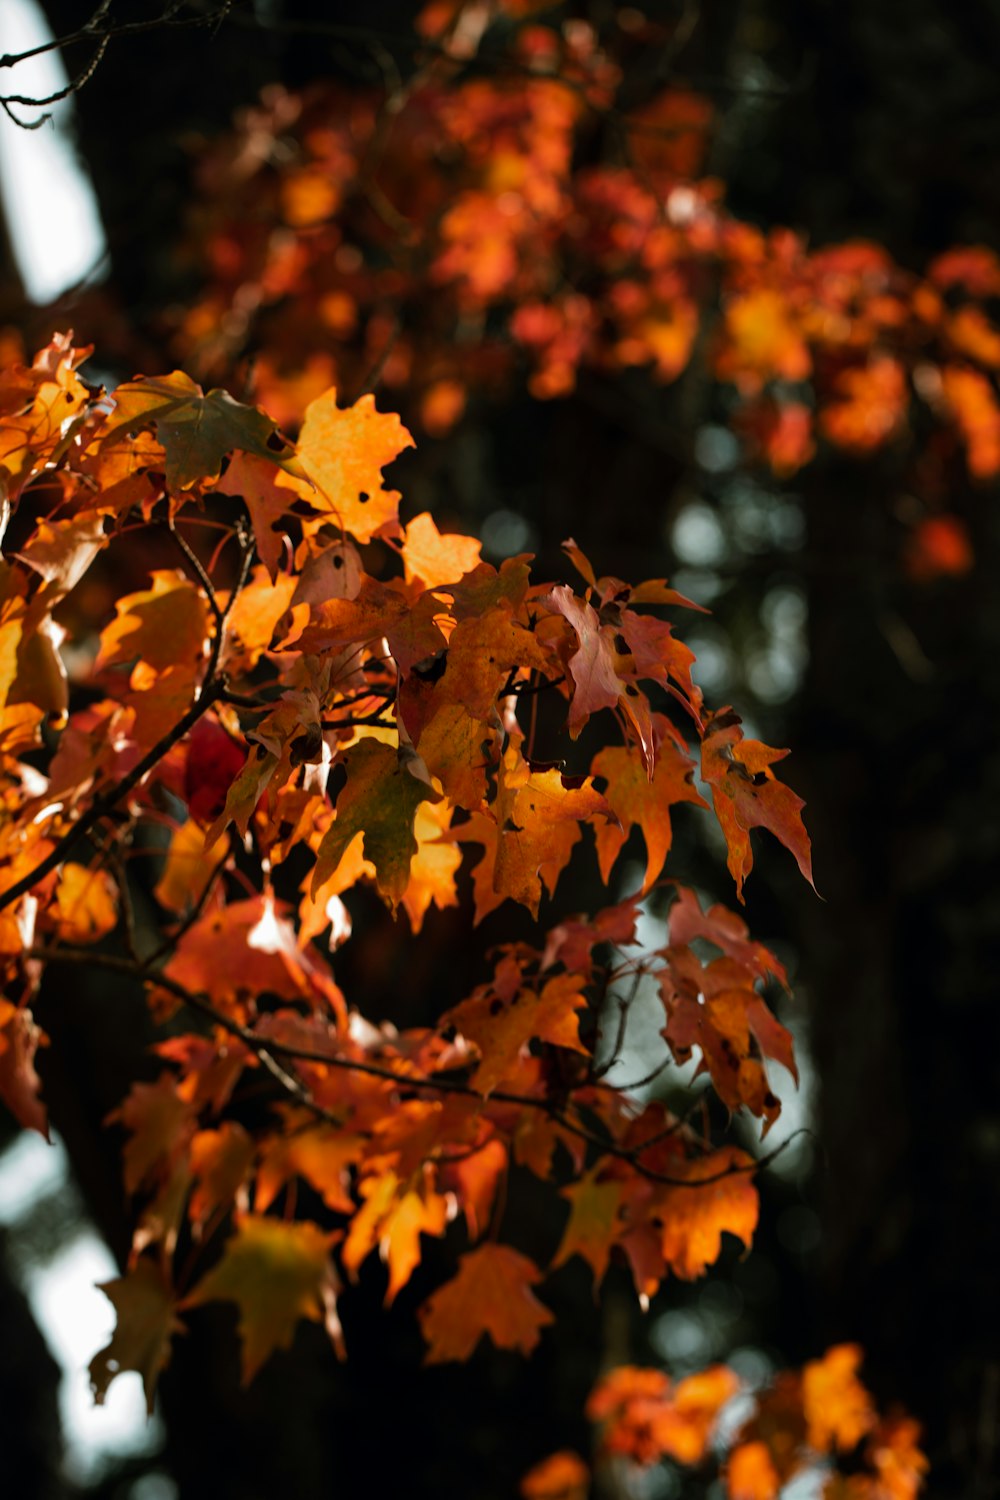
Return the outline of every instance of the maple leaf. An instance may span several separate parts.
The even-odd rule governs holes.
[[[578,977],[568,973],[551,978],[538,994],[529,989],[520,990],[509,1002],[494,994],[470,999],[449,1011],[443,1019],[478,1047],[482,1058],[471,1078],[472,1086],[487,1095],[516,1067],[522,1052],[533,1039],[588,1055],[579,1037],[577,1013],[586,1003]]]
[[[454,1192],[464,1214],[470,1239],[476,1239],[487,1230],[491,1213],[501,1181],[509,1168],[508,1148],[497,1138],[492,1138],[468,1153],[450,1160],[443,1156],[438,1170],[440,1186],[447,1191]]]
[[[189,1099],[182,1096],[173,1073],[163,1072],[154,1084],[135,1083],[123,1102],[107,1118],[107,1123],[120,1121],[132,1135],[124,1150],[124,1179],[127,1192],[134,1193],[155,1174],[159,1174],[186,1146],[195,1129],[196,1109]]]
[[[870,1396],[855,1374],[862,1360],[862,1351],[858,1345],[844,1344],[829,1349],[822,1359],[807,1363],[802,1370],[802,1399],[810,1446],[823,1454],[834,1448],[844,1452],[853,1449],[875,1424],[876,1416]]]
[[[100,551],[108,545],[111,537],[105,533],[106,509],[56,521],[42,520],[18,557],[43,578],[48,586],[44,591],[45,599],[50,606],[70,592],[81,580]]]
[[[114,1306],[117,1317],[116,1327],[110,1342],[94,1356],[88,1368],[95,1404],[103,1405],[110,1384],[118,1374],[136,1370],[142,1377],[148,1415],[153,1414],[156,1385],[160,1374],[170,1361],[172,1335],[185,1329],[176,1315],[176,1300],[160,1266],[151,1256],[142,1256],[125,1276],[98,1285]]]
[[[443,836],[448,831],[452,810],[446,802],[422,801],[417,808],[413,830],[417,846],[410,868],[408,882],[401,899],[409,917],[414,936],[420,932],[424,918],[432,903],[440,909],[459,905],[454,877],[461,863],[461,851]]]
[[[788,979],[785,967],[764,944],[750,939],[746,923],[736,914],[720,904],[713,905],[704,913],[696,893],[688,888],[677,886],[669,915],[669,931],[672,944],[690,946],[695,939],[703,939],[712,944],[748,971],[753,978],[765,981],[772,975],[787,991]]]
[[[216,479],[226,455],[238,449],[301,474],[292,446],[280,436],[275,423],[259,409],[239,403],[224,390],[212,390],[206,395],[184,372],[176,371],[169,375],[153,378],[140,377],[117,387],[114,393],[115,409],[104,426],[103,443],[118,442],[138,427],[154,424],[166,455],[166,483],[171,492],[187,490],[202,480]]]
[[[711,788],[715,812],[726,839],[728,851],[728,867],[737,885],[737,898],[743,902],[743,884],[754,863],[748,831],[756,827],[766,827],[791,851],[804,877],[813,885],[810,842],[800,816],[804,801],[776,779],[770,765],[786,756],[789,751],[772,749],[758,741],[744,739],[739,717],[728,707],[708,716],[702,746],[702,776]]]
[[[617,706],[626,689],[619,672],[624,659],[615,647],[615,632],[602,624],[596,611],[590,603],[577,598],[568,586],[563,585],[553,589],[546,603],[547,607],[564,615],[576,633],[580,644],[577,650],[569,659],[568,666],[575,685],[569,716],[569,731],[575,738],[590,715],[602,708]]]
[[[192,1224],[201,1227],[217,1209],[227,1207],[237,1198],[255,1155],[254,1141],[237,1121],[224,1121],[218,1130],[202,1130],[193,1136],[190,1146],[190,1168],[196,1184],[190,1200],[188,1211]]]
[[[516,1349],[529,1355],[538,1343],[541,1329],[555,1320],[551,1312],[535,1298],[531,1290],[542,1278],[537,1266],[529,1258],[504,1245],[487,1243],[461,1256],[457,1276],[429,1297],[417,1312],[429,1347],[424,1361],[429,1364],[468,1359],[485,1333],[499,1349]]]
[[[358,647],[385,639],[401,673],[407,674],[418,664],[432,657],[447,644],[437,622],[442,607],[432,594],[426,593],[415,601],[400,579],[383,584],[365,575],[357,595],[352,598],[334,598],[312,605],[308,623],[299,636],[282,642],[281,648],[315,654],[349,646],[355,655]]]
[[[448,795],[461,804],[472,808],[479,803],[486,786],[485,769],[495,760],[489,749],[499,724],[496,705],[499,693],[514,670],[534,668],[544,672],[550,660],[532,633],[515,619],[505,600],[479,615],[459,620],[448,638],[443,671],[438,680],[425,683],[413,672],[402,685],[399,696],[399,716],[432,773],[439,776]]]
[[[381,469],[415,443],[395,413],[378,413],[373,395],[362,396],[352,407],[338,408],[335,388],[331,388],[307,407],[297,446],[298,458],[315,492],[293,478],[280,477],[278,483],[295,489],[318,510],[330,513],[342,529],[364,544],[385,528],[391,529],[397,522],[399,493],[384,490]]]
[[[351,1223],[342,1251],[344,1267],[353,1275],[370,1252],[376,1248],[390,1270],[385,1305],[391,1304],[398,1292],[407,1282],[420,1260],[420,1233],[439,1237],[444,1234],[450,1217],[448,1200],[433,1188],[430,1172],[421,1170],[410,1180],[402,1180],[392,1171],[365,1178],[358,1189],[364,1201]]]
[[[246,1386],[275,1349],[290,1347],[297,1323],[303,1318],[322,1323],[337,1353],[343,1355],[342,1336],[336,1310],[336,1282],[329,1251],[337,1236],[323,1233],[312,1222],[288,1223],[256,1215],[245,1215],[238,1219],[236,1233],[227,1240],[222,1258],[181,1302],[181,1309],[192,1309],[214,1300],[234,1301],[239,1309],[243,1382]]]
[[[758,1222],[759,1198],[751,1176],[754,1161],[736,1147],[725,1147],[698,1160],[675,1165],[672,1173],[685,1179],[685,1186],[664,1186],[658,1189],[652,1217],[659,1221],[661,1248],[666,1264],[677,1276],[687,1280],[696,1278],[719,1258],[722,1232],[734,1235],[749,1249]]]
[[[589,981],[593,973],[593,949],[603,943],[619,947],[632,945],[636,940],[636,925],[640,915],[637,897],[632,897],[611,907],[605,908],[589,920],[585,918],[571,918],[549,931],[542,958],[542,969],[547,969],[557,962],[561,963],[567,971],[578,974]]]
[[[214,820],[225,806],[229,788],[242,770],[246,760],[246,752],[216,720],[206,716],[194,725],[188,737],[184,776],[184,794],[192,819],[203,828]]]
[[[678,1062],[686,1062],[694,1045],[703,1051],[698,1071],[708,1070],[719,1096],[731,1110],[745,1105],[755,1114],[765,1116],[765,1132],[780,1112],[780,1103],[770,1090],[759,1053],[779,1061],[797,1079],[792,1039],[786,1029],[780,1025],[754,987],[752,972],[726,956],[704,965],[687,947],[674,945],[662,951],[666,964],[657,979],[667,1015],[667,1024],[662,1033]]]
[[[18,365],[8,373],[0,403],[4,418],[0,431],[0,467],[4,472],[4,499],[16,500],[28,482],[49,463],[54,464],[57,458],[69,445],[90,397],[88,389],[75,373],[77,367],[92,353],[92,348],[73,349],[71,334],[55,334],[49,345],[37,355],[30,370]]]
[[[535,769],[512,754],[506,762],[497,804],[498,835],[493,873],[493,887],[499,895],[513,898],[529,908],[537,919],[543,882],[551,895],[580,835],[579,823],[599,817],[611,821],[615,817],[606,800],[585,777],[579,786],[555,769]]]
[[[228,615],[219,666],[234,677],[248,675],[258,664],[262,656],[270,647],[279,624],[287,614],[292,597],[298,585],[294,575],[279,575],[273,584],[269,578],[265,567],[261,566],[254,569],[250,579],[234,600],[227,601]]]
[[[365,856],[374,864],[378,888],[394,911],[406,889],[410,876],[411,863],[418,847],[413,825],[421,802],[440,802],[440,793],[411,773],[406,760],[397,750],[369,736],[350,747],[342,756],[348,779],[337,799],[335,819],[320,845],[312,883],[313,893],[334,873],[348,847],[360,832],[363,836]]]
[[[615,1369],[597,1385],[588,1403],[588,1416],[603,1423],[602,1446],[607,1452],[627,1455],[636,1462],[648,1465],[666,1456],[690,1466],[703,1460],[720,1410],[739,1389],[739,1378],[725,1366],[714,1366],[674,1384],[661,1372],[627,1366]]]
[[[271,1206],[280,1190],[290,1178],[297,1176],[309,1183],[332,1211],[348,1215],[355,1213],[355,1205],[349,1191],[349,1168],[360,1160],[365,1144],[363,1137],[325,1125],[314,1125],[312,1116],[302,1112],[283,1111],[282,1131],[269,1139],[262,1153],[257,1175],[254,1206],[256,1212],[263,1213]]]
[[[759,1209],[758,1195],[751,1180],[753,1159],[735,1147],[724,1147],[698,1159],[686,1160],[671,1152],[665,1161],[671,1183],[657,1183],[635,1178],[629,1187],[619,1239],[630,1265],[638,1291],[648,1297],[654,1294],[667,1269],[685,1281],[695,1279],[719,1258],[723,1232],[733,1234],[749,1247],[757,1224]]]
[[[514,615],[524,603],[530,584],[530,557],[523,555],[505,559],[498,570],[486,563],[481,563],[457,583],[440,586],[440,592],[451,597],[453,602],[453,614],[458,621],[479,617],[501,606]]]
[[[423,587],[429,589],[456,582],[475,569],[479,562],[482,544],[477,539],[456,533],[440,533],[430,512],[422,512],[407,524],[401,551],[406,582],[421,582]]]
[[[611,1178],[603,1182],[599,1181],[601,1169],[599,1164],[577,1181],[562,1190],[562,1195],[570,1202],[571,1212],[558,1249],[550,1265],[554,1270],[576,1254],[588,1262],[592,1270],[595,1289],[603,1279],[609,1263],[611,1250],[618,1240],[620,1225],[617,1221],[618,1212],[626,1196],[626,1186],[621,1179]]]
[[[182,663],[192,669],[203,654],[208,634],[208,610],[203,594],[178,570],[158,570],[151,573],[152,585],[150,589],[123,596],[116,601],[116,617],[102,633],[96,668],[138,660],[156,673],[162,673]]]
[[[258,554],[273,583],[276,579],[285,553],[288,520],[293,505],[312,504],[312,497],[305,485],[293,496],[276,482],[282,472],[274,455],[259,456],[253,452],[237,451],[231,459],[225,473],[215,486],[219,493],[242,497],[249,513]]]
[[[628,747],[610,746],[599,752],[592,763],[592,775],[606,780],[604,795],[618,822],[607,822],[595,828],[601,878],[608,884],[612,868],[634,825],[641,826],[646,844],[647,860],[641,894],[646,894],[662,872],[672,841],[669,807],[682,802],[708,807],[692,782],[694,766],[668,721],[659,714],[653,716],[653,730],[656,737],[655,768],[651,778],[643,764]]]
[[[294,928],[270,896],[259,896],[202,914],[183,934],[164,970],[167,976],[191,991],[204,993],[226,1008],[239,1007],[267,992],[289,1000],[306,1000],[344,1014],[343,998],[321,956],[315,950],[307,951],[299,942]]]
[[[47,915],[58,924],[59,935],[66,942],[83,944],[95,942],[112,930],[117,922],[117,889],[110,875],[102,869],[91,870],[80,864],[66,862],[61,869],[53,903]]]

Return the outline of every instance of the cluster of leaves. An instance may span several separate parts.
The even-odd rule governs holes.
[[[694,366],[718,385],[734,428],[779,477],[793,475],[825,444],[864,459],[889,447],[908,466],[907,489],[920,503],[906,565],[916,579],[968,569],[972,556],[962,521],[948,510],[948,476],[987,480],[1000,473],[1000,329],[991,313],[1000,292],[1000,260],[982,246],[950,250],[920,274],[902,267],[879,245],[858,241],[812,249],[790,229],[763,231],[726,210],[723,183],[702,173],[714,115],[704,98],[674,87],[636,108],[628,104],[630,63],[643,50],[670,46],[663,28],[631,9],[617,11],[601,33],[579,19],[537,21],[523,5],[476,2],[425,9],[412,71],[381,88],[318,86],[300,95],[274,88],[198,164],[203,197],[189,227],[187,251],[206,285],[173,334],[179,356],[190,369],[221,379],[252,352],[257,393],[280,421],[297,421],[303,406],[325,388],[364,389],[373,369],[418,428],[435,436],[451,429],[472,392],[490,392],[522,373],[539,399],[566,395],[584,370],[608,373],[638,367],[669,383]]]
[[[307,1319],[323,1323],[338,1348],[337,1292],[373,1253],[386,1262],[390,1302],[420,1263],[422,1242],[461,1218],[470,1244],[456,1272],[419,1310],[430,1361],[467,1358],[485,1333],[500,1347],[530,1351],[552,1315],[533,1293],[543,1270],[498,1235],[511,1164],[563,1185],[571,1214],[551,1265],[582,1255],[600,1282],[612,1255],[628,1265],[643,1299],[669,1274],[696,1278],[717,1258],[724,1232],[749,1245],[758,1217],[753,1158],[640,1095],[648,1078],[612,1087],[637,977],[656,981],[669,1056],[684,1062],[695,1050],[722,1103],[771,1123],[779,1109],[764,1070],[769,1057],[794,1070],[791,1042],[761,992],[785,970],[736,915],[673,883],[668,943],[635,955],[639,902],[663,876],[675,803],[708,806],[693,784],[698,754],[740,896],[756,827],[770,829],[811,877],[800,802],[771,769],[782,753],[744,736],[733,710],[707,711],[691,678],[692,655],[661,614],[687,603],[664,583],[599,578],[572,542],[566,552],[580,584],[532,582],[528,557],[485,565],[475,539],[441,534],[427,514],[403,524],[381,471],[412,439],[370,396],[342,409],[330,390],[312,401],[294,445],[263,412],[178,374],[127,381],[110,394],[80,378],[81,351],[66,336],[0,375],[7,554],[0,575],[0,745],[4,818],[0,836],[0,1095],[23,1125],[47,1129],[34,1058],[42,1038],[30,1008],[47,967],[75,964],[132,978],[165,1028],[155,1082],[136,1082],[113,1117],[125,1131],[124,1178],[137,1217],[128,1272],[108,1286],[119,1327],[91,1368],[97,1397],[121,1369],[141,1370],[149,1399],[186,1311],[218,1297],[238,1304],[246,1378]],[[337,985],[328,955],[350,935],[349,892],[367,883],[418,932],[429,908],[457,903],[456,873],[470,844],[476,921],[507,900],[538,916],[588,827],[606,883],[634,826],[646,841],[642,888],[592,918],[579,917],[494,953],[490,978],[428,1026],[399,1031],[359,1012]],[[177,558],[100,622],[88,610],[89,579],[153,535]],[[155,941],[134,919],[128,868],[160,847]],[[542,693],[556,705],[560,762],[534,759],[534,705]]]
[[[674,1383],[662,1370],[627,1366],[617,1368],[601,1379],[588,1402],[587,1415],[599,1428],[598,1461],[649,1467],[665,1459],[686,1467],[704,1467],[709,1457],[718,1466],[727,1500],[775,1500],[784,1487],[811,1474],[824,1500],[914,1500],[927,1467],[916,1422],[897,1413],[881,1417],[857,1373],[862,1353],[856,1345],[835,1346],[799,1371],[782,1371],[765,1390],[749,1392],[730,1368],[717,1365]],[[521,1481],[524,1500],[587,1500],[590,1478],[589,1469],[574,1452],[553,1453]]]

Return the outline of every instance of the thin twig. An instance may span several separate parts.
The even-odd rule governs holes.
[[[472,1086],[452,1079],[408,1074],[373,1063],[261,1038],[255,1031],[222,1012],[201,992],[192,991],[169,976],[114,955],[79,948],[30,948],[26,956],[48,963],[64,963],[102,968],[163,989],[244,1044],[258,1058],[284,1090],[323,1121],[340,1126],[342,1121],[313,1098],[308,1088],[277,1061],[307,1062],[379,1078],[403,1090],[428,1091],[474,1098],[485,1108],[492,1102],[512,1104],[544,1113],[559,1127],[596,1148],[603,1155],[627,1161],[638,1174],[661,1185],[685,1188],[706,1186],[734,1175],[746,1175],[769,1165],[801,1131],[794,1133],[768,1156],[742,1166],[731,1166],[696,1180],[672,1177],[646,1166],[641,1159],[653,1141],[629,1148],[601,1135],[559,1110],[553,1101],[501,1089],[494,1090],[485,1096]]]

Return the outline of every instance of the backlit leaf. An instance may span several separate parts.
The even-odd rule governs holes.
[[[409,882],[411,863],[419,845],[413,828],[420,803],[440,801],[440,794],[413,775],[397,750],[369,736],[349,748],[343,757],[348,779],[337,799],[335,820],[320,845],[312,887],[314,891],[336,870],[346,850],[359,833],[363,834],[364,854],[375,866],[378,888],[394,910],[399,903]]]
[[[323,1324],[336,1350],[343,1348],[336,1308],[336,1284],[329,1256],[334,1236],[322,1232],[312,1222],[290,1223],[254,1215],[241,1217],[235,1235],[228,1239],[221,1259],[195,1287],[180,1306],[192,1309],[214,1300],[228,1300],[237,1303],[242,1347],[243,1380],[246,1385],[275,1349],[290,1347],[297,1323],[303,1318]]]
[[[157,436],[166,453],[166,481],[172,491],[186,490],[201,480],[216,479],[226,456],[237,449],[301,473],[291,445],[279,435],[275,424],[260,409],[237,402],[226,391],[215,389],[206,394],[185,373],[177,371],[158,378],[141,377],[118,386],[114,394],[115,408],[105,427],[104,443],[117,441],[134,429],[155,423]]]
[[[153,1414],[156,1385],[161,1372],[170,1361],[172,1335],[183,1331],[183,1325],[176,1316],[176,1300],[159,1264],[151,1256],[142,1256],[124,1277],[100,1284],[100,1288],[113,1304],[117,1318],[115,1331],[109,1344],[95,1355],[88,1368],[95,1404],[103,1405],[109,1386],[116,1376],[127,1371],[137,1371],[142,1377],[148,1415]]]
[[[805,802],[775,778],[771,765],[789,753],[743,737],[741,721],[731,709],[723,709],[708,717],[702,747],[702,775],[711,787],[714,807],[728,846],[728,868],[736,882],[738,898],[742,901],[743,882],[754,864],[749,833],[755,827],[766,827],[791,851],[804,877],[812,884],[811,846],[800,815]]]
[[[341,408],[336,405],[336,389],[331,389],[308,406],[298,442],[298,458],[315,491],[284,478],[279,482],[294,488],[359,542],[369,542],[384,526],[391,526],[397,521],[399,493],[384,490],[381,470],[414,442],[396,414],[377,412],[374,395],[364,395],[351,407]]]

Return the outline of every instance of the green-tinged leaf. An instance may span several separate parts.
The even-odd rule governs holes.
[[[142,1377],[148,1413],[152,1415],[157,1379],[170,1360],[172,1334],[184,1331],[184,1326],[176,1317],[176,1300],[159,1264],[148,1256],[139,1260],[126,1276],[101,1284],[100,1288],[113,1304],[117,1317],[116,1328],[109,1344],[95,1355],[88,1368],[96,1405],[103,1404],[109,1386],[116,1376],[127,1371],[137,1371]]]
[[[134,429],[155,423],[158,439],[166,453],[166,484],[171,491],[189,489],[200,480],[216,479],[226,456],[236,450],[256,455],[299,477],[303,472],[294,455],[294,448],[279,433],[275,423],[258,408],[238,402],[223,390],[213,389],[206,395],[185,373],[176,371],[169,375],[153,378],[142,377],[120,385],[114,393],[115,409],[105,426],[105,441],[113,441]]]
[[[369,736],[349,748],[343,757],[348,779],[338,798],[335,819],[320,845],[312,886],[313,893],[333,874],[350,843],[359,832],[363,834],[365,855],[375,865],[378,889],[394,910],[407,887],[412,859],[418,849],[413,824],[421,801],[439,802],[440,794],[413,774],[397,750]]]
[[[184,1301],[183,1308],[193,1308],[213,1300],[228,1300],[237,1303],[243,1351],[242,1365],[244,1385],[249,1382],[275,1348],[289,1348],[299,1319],[323,1322],[336,1349],[341,1352],[341,1334],[335,1306],[336,1282],[329,1254],[335,1236],[323,1233],[313,1222],[290,1223],[249,1214],[240,1220],[236,1234],[228,1240],[222,1258]]]

